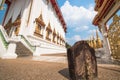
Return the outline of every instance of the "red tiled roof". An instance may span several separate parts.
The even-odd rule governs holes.
[[[110,6],[115,3],[113,2],[116,0],[104,0],[106,1],[102,3],[104,3],[104,5],[101,5],[101,8],[96,15],[93,20],[93,24],[97,26],[99,23],[99,21],[104,17],[102,16],[106,16],[104,15],[109,12],[109,10],[108,12],[109,8],[112,8]]]

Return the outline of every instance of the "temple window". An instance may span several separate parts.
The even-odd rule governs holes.
[[[63,40],[63,44],[65,47],[65,40]]]
[[[61,35],[61,45],[63,45],[63,37]]]
[[[53,35],[53,42],[56,43],[56,39],[55,41],[56,37],[56,32],[54,28]]]
[[[35,19],[36,23],[36,25],[34,35],[39,37],[42,38],[43,38],[44,31],[45,27],[45,23],[43,21],[42,14],[37,18]]]
[[[59,40],[60,36],[59,38],[59,33],[57,33],[57,44],[59,44]]]
[[[20,28],[20,27],[19,25],[16,29],[15,27],[15,32],[16,36],[18,36]]]
[[[49,23],[46,29],[46,39],[50,41],[51,41],[51,38],[52,34],[51,36],[52,32],[52,31],[50,23]]]
[[[60,42],[59,42],[61,46],[62,41],[61,43],[62,39],[61,41],[61,35],[60,37]]]

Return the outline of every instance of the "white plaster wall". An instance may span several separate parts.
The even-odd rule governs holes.
[[[47,4],[46,0],[33,0],[33,3],[31,13],[29,25],[28,28],[29,26],[29,35],[33,35],[35,30],[35,24],[36,26],[35,19],[36,17],[37,19],[40,15],[41,14],[42,14],[43,20],[46,25],[45,28],[44,33],[45,36],[46,34],[46,31],[45,33],[46,30],[46,26],[47,28],[49,21],[52,29],[52,31],[53,31],[55,27],[56,32],[58,32],[65,40],[65,34],[64,29],[63,29],[60,21],[59,20],[57,15],[56,14],[55,10],[53,8],[51,3]],[[45,39],[45,37],[44,35],[44,39]]]
[[[20,33],[18,34],[24,34],[25,36],[26,32],[30,32],[27,30],[29,30],[27,26],[28,17],[30,8],[30,4],[32,0],[12,0],[12,2],[8,11],[5,21],[3,25],[5,26],[11,18],[13,23],[17,18],[20,14],[21,18],[21,23],[20,28],[21,26],[20,30]]]
[[[67,52],[65,46],[59,45],[55,43],[50,42],[46,40],[44,40],[35,36],[33,37],[34,36],[30,36],[28,37],[31,42],[34,42],[38,44],[38,45],[37,49],[38,47],[37,52],[34,52],[40,55],[43,54],[47,54],[60,53],[66,53]]]
[[[30,31],[29,30],[30,27],[28,23],[28,18],[30,13],[31,1],[33,0],[24,0],[24,3],[25,1],[23,8],[24,6],[23,10],[24,9],[22,13],[21,23],[20,28],[21,26],[19,34],[24,35],[28,35]]]
[[[40,16],[41,10],[41,0],[33,0],[31,11],[29,23],[29,27],[28,25],[29,29],[28,28],[29,32],[28,35],[33,35],[33,34],[35,30],[35,26],[36,22],[35,24],[35,18],[38,18]]]
[[[6,50],[0,38],[0,57],[2,57],[6,52]]]
[[[38,18],[42,12],[43,20],[45,22],[46,26],[46,28],[49,22],[50,22],[52,30],[55,28],[56,32],[58,32],[64,39],[65,37],[65,33],[63,29],[60,21],[59,20],[57,15],[56,14],[55,10],[53,8],[51,3],[49,1],[49,4],[47,4],[46,0],[33,0],[33,3],[32,0],[13,0],[7,15],[5,21],[4,25],[6,25],[10,19],[11,18],[12,18],[12,22],[14,22],[18,16],[19,15],[21,15],[21,26],[19,35],[20,34],[29,35],[33,35],[33,34],[35,30],[35,18]],[[32,7],[30,12],[30,10],[31,3],[32,1]],[[29,15],[30,13],[30,19],[28,24]],[[46,34],[44,31],[44,35]],[[45,35],[44,38],[45,40]]]
[[[57,16],[55,11],[52,6],[51,3],[47,4],[46,0],[17,0],[13,0],[9,10],[7,16],[5,20],[5,24],[4,25],[8,22],[10,18],[12,18],[12,22],[14,22],[18,16],[19,14],[21,17],[21,21],[20,30],[19,34],[22,35],[29,35],[34,36],[35,26],[36,22],[35,24],[35,18],[38,18],[42,12],[43,20],[44,21],[46,25],[45,27],[44,34],[45,35],[46,35],[46,31],[45,33],[46,27],[47,27],[49,22],[50,22],[50,23],[52,30],[53,31],[55,27],[56,32],[58,32],[64,39],[65,37],[65,33],[62,27],[61,23],[58,18],[58,16]],[[43,54],[56,53],[66,53],[66,49],[65,46],[62,46],[52,42],[45,40],[45,36],[44,36],[44,38],[43,39],[31,38],[31,40],[32,42],[37,43],[39,44],[38,51],[39,54]],[[0,51],[0,55],[1,57],[1,53],[5,52],[5,50],[4,49],[2,44],[0,42],[0,44],[1,46],[2,45],[2,47],[0,46],[0,49],[2,49],[3,52],[1,52]],[[28,24],[29,15],[30,13],[30,19]],[[32,6],[32,8],[31,6],[31,2],[33,1]],[[31,11],[30,12],[30,7],[31,7]]]
[[[50,2],[49,4],[50,10],[49,9],[50,15],[49,13],[51,25],[52,27],[52,31],[55,27],[56,32],[58,32],[65,40],[65,33],[61,23],[58,18],[58,16],[57,16],[55,11],[52,6]]]

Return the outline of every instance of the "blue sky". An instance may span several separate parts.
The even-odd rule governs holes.
[[[97,27],[96,28],[93,24],[92,26],[92,21],[96,13],[94,10],[94,4],[95,6],[94,0],[57,0],[58,4],[60,8],[64,18],[67,25],[66,41],[71,45],[73,45],[76,41],[89,39],[92,35],[96,35],[95,34]],[[1,24],[5,10],[1,10],[3,11],[0,11],[0,24]]]
[[[96,14],[95,10],[94,12],[94,7],[95,5],[94,0],[57,0],[61,10],[63,14],[63,16],[67,25],[66,41],[70,44],[73,45],[76,41],[90,39],[90,38],[93,34],[95,36],[96,31],[97,27],[96,28],[93,24],[92,26],[92,21],[94,17]],[[100,36],[100,33],[99,34]]]

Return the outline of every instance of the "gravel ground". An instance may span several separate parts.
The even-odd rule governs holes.
[[[16,58],[18,59],[8,60],[4,60],[0,59],[0,80],[69,80],[69,74],[68,70],[67,63],[50,62],[38,61],[34,61],[28,58],[29,59]],[[98,67],[98,80],[120,80],[120,66],[118,65],[101,64],[99,64]]]

